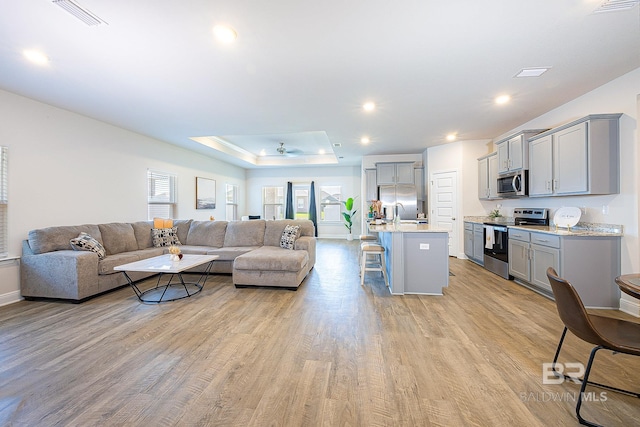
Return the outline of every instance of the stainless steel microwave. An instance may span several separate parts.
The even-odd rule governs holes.
[[[497,192],[500,197],[521,197],[528,196],[528,171],[526,170],[516,172],[499,176],[497,180]]]

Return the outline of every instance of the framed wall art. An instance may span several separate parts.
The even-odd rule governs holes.
[[[196,209],[215,209],[216,205],[216,180],[210,179],[200,177],[196,177]]]

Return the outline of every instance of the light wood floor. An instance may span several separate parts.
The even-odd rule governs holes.
[[[17,426],[423,426],[545,426],[576,425],[573,398],[579,389],[577,384],[543,385],[542,362],[551,362],[562,327],[552,301],[490,273],[468,261],[450,259],[452,276],[444,296],[390,296],[376,272],[367,274],[364,288],[359,285],[355,242],[319,240],[317,265],[298,291],[263,289],[234,289],[229,276],[215,276],[195,298],[158,305],[141,305],[128,287],[78,305],[47,302],[21,302],[0,308],[0,425]],[[606,401],[587,402],[582,415],[606,425],[628,426],[640,423],[640,400],[608,391]],[[596,362],[592,379],[640,390],[640,358],[602,352]],[[590,346],[569,335],[562,360],[586,363]]]

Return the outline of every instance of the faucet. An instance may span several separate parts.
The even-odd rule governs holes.
[[[399,215],[399,213],[398,206],[402,207],[403,211],[403,212],[407,212],[406,211],[402,203],[398,202],[396,202],[395,207],[395,217],[398,217]]]

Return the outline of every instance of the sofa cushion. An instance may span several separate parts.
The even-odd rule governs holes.
[[[224,243],[226,229],[228,223],[225,221],[192,221],[187,236],[185,243],[187,245],[193,245],[217,247],[222,247]]]
[[[301,226],[297,237],[304,236],[314,236],[314,226],[312,221],[308,220],[297,220],[286,219],[282,220],[271,220],[266,222],[263,245],[268,246],[280,246],[280,242],[284,228],[288,225],[296,225]]]
[[[128,223],[111,223],[107,224],[98,224],[102,236],[103,244],[108,255],[116,254],[124,252],[134,251],[138,249],[138,245],[132,225]]]
[[[28,236],[29,245],[34,254],[38,254],[61,250],[70,250],[70,240],[78,236],[82,231],[94,237],[99,242],[103,244],[101,233],[97,225],[88,225],[68,226],[57,226],[34,230],[29,231]]]
[[[243,270],[283,271],[299,271],[307,265],[309,259],[307,251],[298,251],[285,249],[278,247],[264,246],[255,250],[237,257],[234,262],[234,269]]]
[[[129,252],[125,252],[108,256],[98,262],[98,273],[102,275],[116,273],[122,273],[119,271],[113,271],[114,267],[125,264],[149,258],[155,256],[162,255],[162,249],[156,248],[149,248],[142,250],[137,250]]]
[[[186,242],[188,234],[192,220],[190,219],[186,219],[188,220],[174,220],[173,223],[173,227],[177,227],[177,236],[181,243],[182,242]]]
[[[295,242],[298,236],[300,226],[295,225],[286,225],[283,231],[282,236],[280,242],[280,247],[286,249],[293,250],[294,248]]]
[[[95,239],[87,233],[81,232],[79,236],[75,238],[70,240],[71,247],[75,250],[89,251],[97,253],[99,259],[105,258],[106,254],[105,248]]]
[[[138,221],[131,224],[134,230],[134,234],[138,245],[138,249],[144,249],[154,247],[152,238],[151,234],[152,224],[150,221]]]
[[[249,221],[230,221],[227,225],[223,247],[262,246],[264,241],[265,225],[266,220],[251,220]]]
[[[209,250],[207,253],[209,255],[217,255],[219,256],[218,260],[223,261],[231,261],[235,260],[239,256],[245,254],[258,249],[259,247],[246,246],[244,247],[226,247]]]
[[[151,231],[152,238],[154,247],[166,247],[176,245],[181,245],[181,243],[177,236],[177,227],[173,227],[171,228],[159,228],[161,229],[153,228]]]

